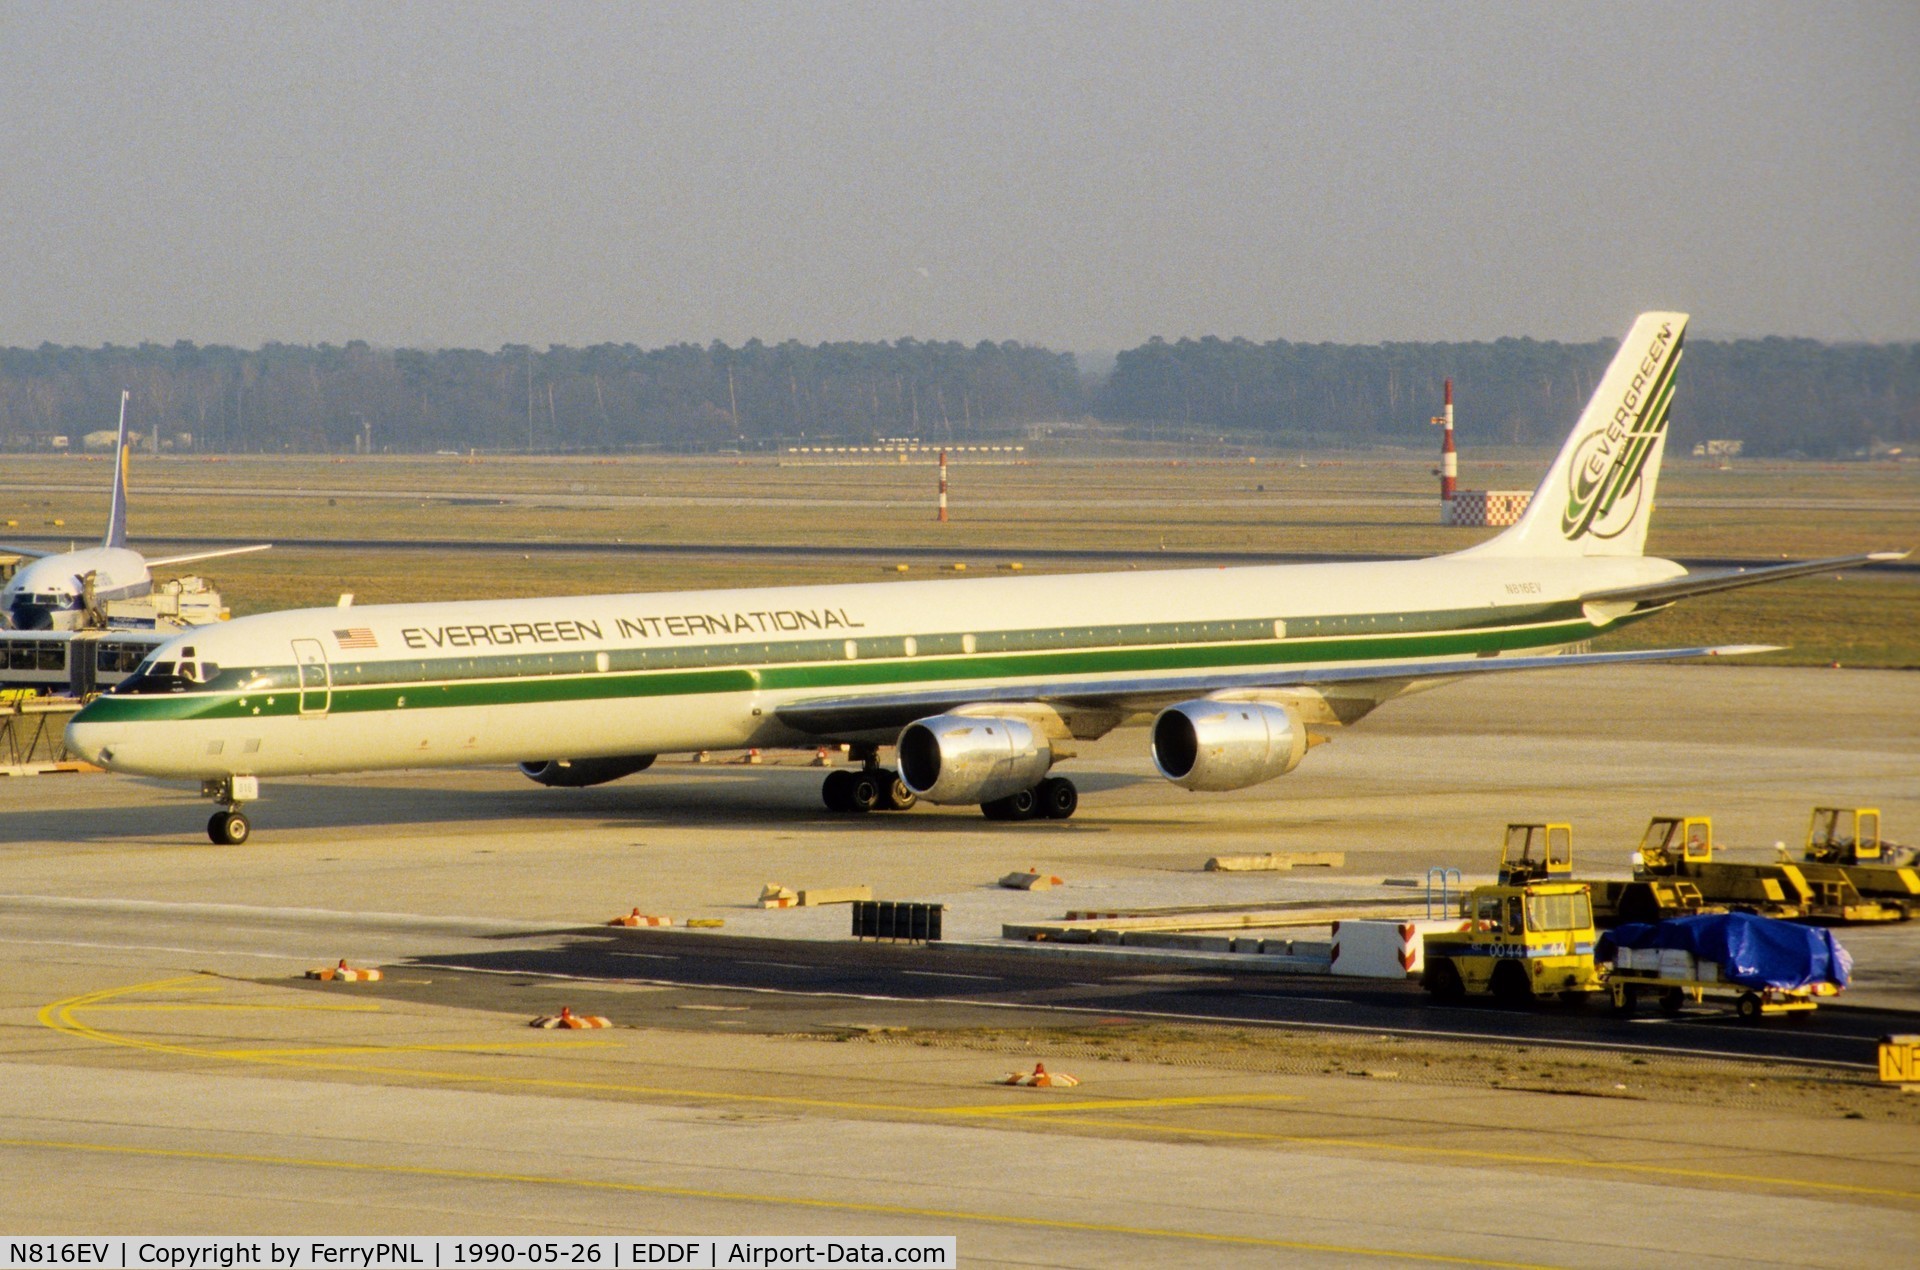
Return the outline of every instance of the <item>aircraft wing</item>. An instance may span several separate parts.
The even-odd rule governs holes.
[[[31,549],[21,546],[0,543],[0,551],[12,555],[35,559],[42,558],[52,553]]]
[[[810,734],[830,737],[900,728],[914,720],[968,706],[1002,703],[1041,703],[1059,707],[1136,713],[1155,710],[1199,696],[1226,691],[1451,679],[1490,673],[1743,655],[1776,650],[1772,645],[1730,645],[1670,649],[1487,658],[1449,661],[1422,660],[1343,667],[1272,668],[1258,671],[1192,674],[1187,676],[1025,683],[996,686],[965,686],[892,694],[802,700],[774,709],[780,721]]]
[[[1886,551],[1776,565],[1700,571],[1662,582],[1582,594],[1579,598],[1585,603],[1607,605],[1616,604],[1669,603],[1681,598],[1903,559],[1910,551]]]
[[[261,544],[244,547],[230,548],[147,560],[148,567],[172,565],[220,557],[256,552],[269,549],[273,544]]]

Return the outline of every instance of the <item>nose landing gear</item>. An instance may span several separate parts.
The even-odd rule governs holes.
[[[207,832],[211,841],[217,845],[241,845],[247,841],[251,832],[250,820],[241,809],[242,802],[258,798],[258,782],[255,776],[237,776],[202,781],[202,794],[221,805],[208,821]]]

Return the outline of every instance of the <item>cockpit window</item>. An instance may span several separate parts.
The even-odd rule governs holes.
[[[133,674],[111,690],[118,694],[145,695],[184,692],[193,684],[181,674],[181,664],[171,661],[150,661],[145,663]]]
[[[171,649],[165,661],[152,654],[130,675],[109,691],[122,695],[144,695],[212,690],[248,692],[298,685],[293,667],[258,669],[225,667],[218,663],[184,656],[190,649]]]

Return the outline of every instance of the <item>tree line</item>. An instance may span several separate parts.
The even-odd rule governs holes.
[[[1120,353],[1103,384],[1083,382],[1072,355],[1018,343],[924,341],[633,346],[418,350],[376,348],[366,343],[266,346],[253,350],[191,344],[0,349],[0,448],[28,449],[113,426],[120,390],[131,391],[130,425],[168,446],[208,452],[504,451],[726,450],[800,443],[862,443],[890,435],[954,441],[1002,436],[1041,424],[1097,419],[1128,433],[1286,445],[1427,444],[1444,377],[1453,377],[1462,435],[1489,442],[1548,445],[1562,436],[1618,345],[1509,339],[1472,343],[1311,344],[1203,338],[1152,342]],[[1689,341],[1673,418],[1676,442],[1739,438],[1752,454],[1848,455],[1878,445],[1920,444],[1920,344],[1828,344],[1807,340]]]
[[[1443,379],[1454,380],[1457,424],[1474,436],[1509,444],[1550,444],[1564,436],[1618,347],[1618,340],[1566,344],[1514,338],[1475,343],[1304,344],[1211,339],[1155,341],[1120,354],[1099,398],[1102,415],[1114,419],[1150,420],[1223,433],[1281,434],[1304,443],[1421,442],[1430,417],[1440,412]],[[1752,454],[1847,455],[1879,445],[1920,443],[1920,344],[1829,344],[1803,339],[1771,338],[1725,342],[1687,340],[1670,424],[1674,442],[1688,446],[1709,439],[1739,439]]]
[[[649,350],[611,343],[584,348],[505,346],[497,351],[380,349],[358,340],[341,346],[270,344],[256,350],[176,344],[93,348],[0,349],[0,446],[19,448],[114,426],[120,390],[131,391],[130,428],[209,452],[308,452],[481,450],[598,451],[645,448],[705,450],[762,446],[781,440],[860,441],[893,434],[956,438],[1079,413],[1085,400],[1073,356],[1015,343],[960,344],[906,339],[891,343],[679,345]]]

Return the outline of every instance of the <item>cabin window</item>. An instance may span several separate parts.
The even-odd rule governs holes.
[[[907,637],[903,642],[903,652],[906,657],[917,657],[918,649],[917,641],[912,637]]]
[[[974,634],[969,633],[962,636],[961,644],[963,653],[972,654],[977,651],[978,641]]]
[[[857,641],[851,639],[844,641],[844,655],[847,660],[853,660],[858,658],[858,646]]]
[[[1272,624],[1273,636],[1277,640],[1283,640],[1286,638],[1287,626],[1286,622],[1281,619],[1275,619]]]

